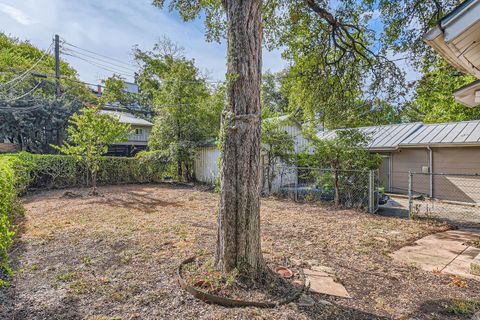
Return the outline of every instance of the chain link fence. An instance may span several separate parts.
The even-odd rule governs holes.
[[[357,209],[373,213],[378,209],[379,191],[378,192],[379,181],[378,170],[338,170],[318,168],[289,166],[262,166],[261,182],[262,196],[274,196],[291,199],[295,201],[306,202],[321,202],[333,204],[341,207],[348,208]]]
[[[448,222],[452,224],[467,227],[480,227],[480,175],[476,174],[428,173],[420,173],[410,172],[408,175],[408,203],[410,218],[422,217],[435,219]]]

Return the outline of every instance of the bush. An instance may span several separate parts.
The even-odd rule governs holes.
[[[46,189],[54,189],[70,187],[78,187],[87,186],[91,183],[84,162],[75,160],[72,156],[56,155],[38,155],[26,153],[22,153],[9,157],[18,159],[17,171],[22,177],[22,183],[17,186],[20,194],[27,190]],[[146,183],[153,182],[159,182],[163,180],[168,164],[166,158],[156,157],[148,157],[141,154],[135,158],[117,157],[101,157],[99,165],[98,178],[98,184],[105,184]]]
[[[7,252],[12,243],[14,233],[12,225],[13,214],[15,210],[18,196],[30,190],[88,186],[89,178],[84,164],[70,156],[56,155],[40,155],[25,153],[21,153],[13,155],[0,155],[0,266],[9,273]],[[146,152],[138,154],[136,158],[110,157],[101,157],[98,175],[98,184],[105,184],[143,183],[160,182],[167,175],[170,166],[167,157],[155,152]],[[0,287],[4,282],[0,278]]]
[[[16,199],[17,193],[16,188],[16,184],[21,181],[24,176],[17,176],[15,168],[21,163],[18,160],[10,157],[1,157],[0,160],[0,277],[3,270],[7,271],[8,275],[12,273],[8,266],[8,248],[12,245],[14,233],[12,225],[13,214],[16,207]],[[0,278],[0,287],[6,284],[6,282]]]

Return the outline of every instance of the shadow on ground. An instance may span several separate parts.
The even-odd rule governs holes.
[[[126,208],[136,210],[142,211],[148,213],[154,213],[160,207],[178,207],[182,206],[176,201],[168,201],[162,200],[157,197],[153,197],[146,193],[142,192],[131,191],[128,198],[129,199],[121,197],[113,197],[105,198],[99,197],[92,202],[92,204],[106,204],[112,207]]]

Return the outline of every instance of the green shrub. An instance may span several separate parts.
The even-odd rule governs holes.
[[[8,266],[8,257],[7,255],[9,247],[11,246],[13,241],[12,238],[14,234],[12,226],[12,222],[13,210],[15,209],[16,195],[15,183],[18,182],[14,168],[14,164],[15,160],[9,157],[2,157],[0,160],[0,271],[5,270],[10,274],[11,272]],[[5,280],[0,279],[0,287],[6,284]]]
[[[25,153],[20,154],[8,157],[18,160],[16,165],[18,174],[22,177],[22,183],[18,185],[19,193],[22,193],[27,190],[48,189],[54,189],[70,187],[78,187],[87,186],[91,183],[86,168],[82,161],[79,161],[70,156],[60,155],[40,155]],[[161,182],[167,173],[169,164],[166,157],[155,156],[145,153],[134,158],[118,157],[101,157],[99,162],[98,179],[98,184],[115,184]]]
[[[14,155],[0,155],[0,266],[9,273],[7,252],[12,243],[14,233],[12,224],[13,214],[17,206],[17,196],[23,194],[29,190],[66,188],[88,186],[89,178],[84,164],[70,156],[58,155],[39,155],[22,152]],[[166,175],[170,175],[170,165],[167,158],[162,153],[154,152],[142,152],[136,158],[113,157],[102,157],[99,164],[98,179],[98,184],[150,183],[162,181]],[[0,278],[0,286],[5,283]]]

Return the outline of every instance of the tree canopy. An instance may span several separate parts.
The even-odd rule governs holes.
[[[138,77],[138,81],[143,99],[153,106],[154,116],[154,126],[149,142],[149,147],[154,150],[161,150],[166,152],[177,167],[178,178],[188,180],[192,179],[194,155],[198,146],[206,140],[218,136],[221,110],[223,106],[223,92],[222,88],[210,89],[206,81],[201,75],[193,60],[187,59],[180,48],[167,39],[156,44],[152,51],[143,51],[136,47],[135,56],[141,67]]]
[[[65,126],[68,118],[85,103],[91,103],[95,101],[94,97],[85,85],[79,81],[76,71],[62,60],[60,64],[60,72],[62,76],[59,82],[61,90],[60,96],[56,96],[56,82],[54,78],[54,59],[51,53],[51,48],[43,51],[35,47],[28,42],[9,37],[0,32],[0,141],[4,139],[20,144],[22,149],[35,152],[47,152],[52,150],[48,144],[59,144],[63,141]]]
[[[471,83],[476,79],[472,76],[464,75],[458,72],[445,61],[441,59],[430,65],[425,62],[422,72],[423,74],[415,89],[413,99],[407,103],[405,108],[402,113],[407,121],[421,121],[429,123],[460,121],[480,119],[480,109],[476,108],[468,108],[455,101],[453,93],[461,87]]]
[[[405,81],[403,72],[395,63],[397,59],[410,61],[426,76],[431,70],[425,69],[424,64],[437,65],[439,57],[422,40],[423,34],[430,28],[436,25],[437,21],[462,1],[457,0],[435,1],[398,0],[394,1],[372,0],[355,1],[351,0],[335,1],[304,0],[300,1],[264,0],[262,11],[264,45],[269,49],[280,48],[291,66],[282,73],[282,95],[271,95],[280,91],[271,90],[274,79],[269,73],[265,74],[262,93],[263,103],[270,110],[283,113],[294,112],[306,122],[320,124],[328,128],[351,127],[389,123],[412,119],[412,109],[419,109],[418,105],[413,107],[408,100],[414,95],[417,84],[408,85]],[[212,41],[219,41],[226,36],[225,14],[220,0],[209,1],[153,0],[154,4],[161,7],[167,4],[170,10],[177,10],[186,21],[201,17],[205,17],[206,39]],[[475,113],[447,100],[441,107],[449,116],[425,118],[427,122],[476,117]],[[449,95],[451,91],[448,87],[457,81],[445,74],[445,84],[439,85],[437,92]],[[419,104],[425,83],[420,80],[416,96]],[[451,116],[458,113],[463,114],[457,117]]]

